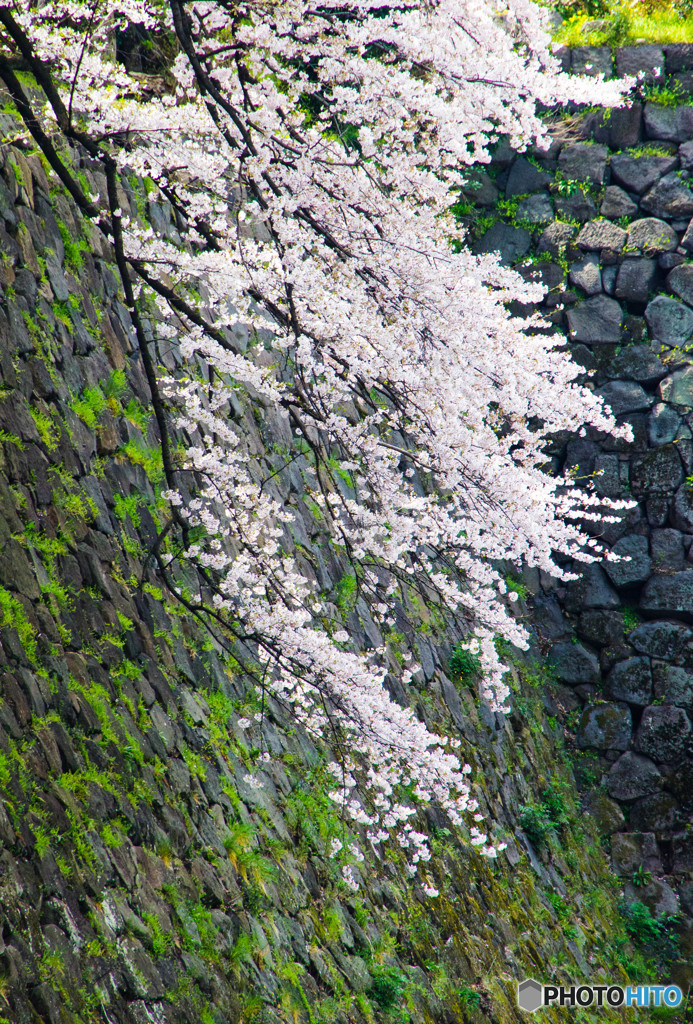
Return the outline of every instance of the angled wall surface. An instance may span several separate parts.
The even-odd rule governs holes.
[[[538,253],[550,317],[573,335],[576,357],[597,370],[593,382],[634,426],[635,443],[622,450],[597,437],[556,441],[556,469],[566,461],[580,476],[604,469],[595,485],[616,496],[629,486],[641,504],[607,539],[636,557],[561,591],[526,573],[537,645],[513,666],[513,713],[496,717],[479,697],[473,671],[451,658],[457,635],[432,607],[398,608],[396,628],[384,637],[350,594],[303,489],[312,469],[304,456],[285,458],[294,441],[271,409],[240,395],[232,413],[279,495],[297,514],[291,542],[303,571],[331,594],[352,636],[363,645],[385,642],[394,661],[414,650],[422,668],[400,699],[459,736],[483,810],[509,848],[491,865],[455,836],[434,809],[420,823],[435,835],[428,873],[440,896],[403,877],[404,856],[395,850],[353,861],[362,883],[356,895],[343,886],[331,840],[351,840],[326,794],[325,756],[277,703],[259,724],[248,683],[225,648],[166,589],[151,568],[150,552],[164,526],[160,456],[146,381],[108,246],[75,209],[26,144],[4,144],[0,153],[0,609],[0,893],[0,1018],[13,1024],[233,1022],[510,1021],[522,1019],[515,988],[521,980],[645,980],[658,970],[644,961],[666,957],[666,976],[688,981],[688,919],[662,928],[660,949],[650,949],[622,909],[621,885],[664,917],[686,904],[688,773],[689,566],[688,489],[693,436],[687,425],[690,378],[679,330],[693,315],[672,282],[686,280],[686,184],[685,139],[665,140],[666,153],[624,154],[639,173],[654,160],[655,178],[639,191],[616,173],[615,151],[644,141],[640,110],[633,140],[557,144],[544,159],[502,154],[476,193],[479,248],[499,247],[509,260]],[[121,204],[175,242],[176,220],[134,178]],[[74,165],[95,191],[102,187],[86,159],[73,152]],[[174,347],[155,351],[158,365],[173,373],[180,357]],[[16,138],[18,124],[6,106],[1,134]],[[573,769],[592,787],[580,804]],[[239,325],[238,344],[265,349]],[[618,115],[591,130],[615,132]]]

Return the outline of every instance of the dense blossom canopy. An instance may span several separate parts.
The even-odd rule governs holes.
[[[0,70],[28,126],[77,202],[112,240],[159,416],[172,521],[213,596],[209,611],[254,657],[266,689],[294,706],[296,717],[315,733],[349,736],[354,761],[335,765],[335,797],[380,843],[393,829],[415,864],[428,856],[425,837],[409,823],[418,800],[438,800],[456,822],[471,814],[471,842],[494,857],[452,739],[434,733],[387,694],[385,648],[358,654],[328,598],[285,551],[293,516],[274,480],[260,477],[251,449],[229,415],[236,388],[283,416],[289,441],[312,460],[313,502],[337,552],[350,563],[359,608],[387,628],[412,589],[466,622],[484,674],[484,697],[500,710],[508,694],[494,639],[526,645],[497,564],[507,560],[560,576],[556,552],[586,561],[599,555],[578,521],[599,514],[597,499],[546,473],[546,434],[590,424],[607,432],[616,428],[596,396],[574,383],[577,369],[538,322],[511,317],[508,301],[533,302],[541,293],[491,256],[472,256],[451,210],[470,163],[486,161],[501,134],[518,148],[545,138],[536,103],[619,102],[617,85],[561,75],[551,55],[540,10],[525,0],[403,0],[391,9],[369,0],[188,0],[64,0],[28,5],[0,0]],[[119,174],[133,171],[148,176],[177,212],[181,240],[164,240],[120,209]],[[167,67],[155,81],[119,62],[113,34],[133,28],[168,54]],[[107,185],[102,195],[86,195],[51,141],[60,131],[105,169]],[[166,379],[158,375],[147,347],[151,331],[179,346],[188,368]],[[176,465],[166,443],[166,401],[190,439],[185,470]],[[26,93],[15,74],[18,58],[42,86],[42,98]],[[239,346],[231,327],[240,320],[255,330],[253,345]],[[411,661],[400,672],[406,684],[417,667]],[[356,786],[365,774],[367,799]]]

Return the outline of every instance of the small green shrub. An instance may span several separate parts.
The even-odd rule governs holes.
[[[541,803],[524,805],[520,813],[520,825],[535,849],[540,849],[548,845],[550,837],[555,836],[557,831],[569,823],[570,817],[564,800],[560,793],[554,789],[548,788],[541,794]]]
[[[459,988],[457,993],[459,1001],[464,1010],[475,1010],[479,1008],[481,1001],[481,996],[479,992],[467,985],[464,985]]]
[[[647,906],[639,900],[629,904],[623,899],[619,905],[619,911],[626,933],[638,950],[661,969],[673,962],[680,954],[679,938],[674,929],[677,920],[676,916],[654,917]]]
[[[461,681],[466,682],[481,674],[481,664],[479,658],[474,654],[457,643],[454,648],[449,663],[450,671],[453,677]]]
[[[372,972],[374,980],[367,992],[368,997],[382,1009],[387,1010],[392,1008],[396,1005],[404,990],[406,982],[400,971],[391,967],[381,967]]]

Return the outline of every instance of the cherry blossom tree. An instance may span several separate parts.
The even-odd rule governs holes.
[[[310,462],[309,495],[338,557],[350,567],[354,590],[379,625],[392,626],[395,606],[414,590],[466,624],[484,675],[483,697],[503,711],[508,691],[495,640],[527,645],[498,565],[507,560],[562,577],[556,554],[588,562],[602,555],[580,524],[605,514],[596,497],[546,473],[545,439],[555,431],[617,428],[597,397],[574,382],[578,370],[537,319],[510,316],[509,301],[534,302],[542,292],[490,256],[473,256],[452,210],[470,164],[488,162],[501,135],[519,149],[547,138],[536,104],[619,103],[619,85],[562,75],[551,53],[541,10],[525,0],[403,0],[392,8],[367,0],[108,0],[57,0],[29,5],[0,0],[0,76],[52,170],[81,209],[111,242],[151,391],[160,436],[170,519],[150,556],[171,589],[254,664],[263,691],[290,705],[298,722],[347,751],[334,766],[336,799],[377,845],[393,832],[415,865],[428,857],[426,838],[410,823],[419,802],[437,800],[455,822],[470,821],[472,844],[495,857],[452,736],[436,735],[387,693],[385,648],[360,653],[323,595],[288,550],[293,513],[229,413],[239,389],[281,417],[295,453]],[[131,172],[150,178],[175,213],[181,237],[165,240],[123,208],[121,182]],[[113,38],[133,28],[169,58],[157,79],[129,71]],[[63,143],[79,147],[106,175],[102,194],[87,194],[63,154]],[[165,543],[175,533],[179,558],[198,569],[199,593],[182,594]],[[152,338],[175,343],[185,360],[182,371],[165,375],[155,363]],[[232,332],[237,321],[250,325],[256,343],[244,350]],[[182,465],[170,441],[173,426],[190,439]],[[38,88],[29,90],[16,75],[19,68],[32,72]],[[411,659],[400,674],[406,685],[417,667]]]

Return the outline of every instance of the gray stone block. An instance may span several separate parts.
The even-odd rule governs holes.
[[[608,376],[617,378],[634,380],[646,386],[651,386],[660,380],[666,373],[666,367],[647,345],[629,345],[622,348],[606,370]]]
[[[652,337],[668,345],[683,345],[693,334],[693,311],[681,303],[664,295],[658,295],[650,302],[645,310],[645,317]],[[693,278],[691,284],[691,293],[693,296]],[[678,279],[674,279],[674,285]]]
[[[531,240],[529,233],[524,229],[507,224],[499,222],[491,227],[474,246],[474,252],[479,253],[497,252],[503,265],[513,264],[528,252]]]
[[[600,678],[599,664],[595,655],[580,644],[574,643],[559,643],[552,646],[548,655],[548,662],[559,680],[573,686],[598,682]]]
[[[581,571],[581,576],[578,580],[572,581],[566,586],[565,606],[567,611],[580,611],[593,608],[613,609],[620,607],[620,601],[617,594],[611,587],[604,571],[599,564],[590,564],[583,567]]]
[[[606,188],[603,200],[600,209],[601,216],[612,220],[616,220],[625,217],[633,217],[637,212],[638,208],[637,204],[633,201],[623,189],[618,186],[613,185]]]
[[[548,226],[542,233],[537,244],[537,252],[546,252],[555,257],[559,257],[576,234],[576,227],[573,225],[557,221]]]
[[[667,73],[672,74],[679,71],[686,71],[693,70],[693,44],[687,43],[666,44],[663,48],[665,56]]]
[[[680,456],[675,444],[669,444],[660,446],[638,455],[632,460],[630,477],[631,485],[634,495],[640,497],[658,494],[673,494],[682,482],[684,478],[684,471]]]
[[[627,257],[623,262],[618,271],[614,293],[617,298],[628,302],[645,304],[653,287],[657,272],[657,265],[655,260],[642,257]]]
[[[572,264],[570,268],[569,278],[571,283],[577,285],[589,296],[601,293],[602,289],[602,280],[598,256],[595,254],[591,254],[582,259]]]
[[[616,750],[625,751],[631,742],[632,719],[630,710],[622,705],[605,702],[587,707],[581,717],[576,737],[578,746],[582,748],[594,748],[600,750]]]
[[[633,800],[656,792],[660,787],[661,775],[657,767],[649,758],[637,753],[627,751],[613,764],[607,776],[606,781],[607,790],[612,797],[618,800]]]
[[[597,208],[593,199],[582,190],[579,189],[571,195],[565,196],[559,193],[555,195],[554,203],[557,217],[565,220],[583,222],[594,219],[597,215]]]
[[[652,82],[665,79],[665,57],[662,47],[655,45],[637,45],[618,48],[615,53],[616,63],[616,72],[618,77],[644,74],[644,81]]]
[[[670,225],[660,219],[652,217],[653,218],[642,218],[632,222],[628,229],[626,246],[628,250],[635,249],[640,250],[644,256],[658,256],[665,252],[675,250],[678,245],[678,235]]]
[[[641,195],[651,188],[665,175],[677,166],[678,160],[676,156],[639,156],[622,153],[617,153],[611,158],[610,165],[612,177],[617,183],[629,191]]]
[[[688,615],[693,614],[693,568],[667,576],[653,576],[645,586],[640,602],[642,609],[649,612],[656,612],[668,615],[674,615],[681,613]]]
[[[691,725],[686,712],[680,707],[662,705],[647,707],[643,713],[634,741],[636,749],[657,762],[667,762],[676,761],[684,755],[687,749]]]
[[[628,587],[645,581],[651,573],[648,538],[640,535],[628,535],[617,542],[612,548],[612,552],[621,557],[623,561],[613,561],[605,560],[604,568],[615,587]]]
[[[592,76],[603,74],[607,79],[613,75],[613,59],[610,47],[595,47],[585,46],[583,47],[574,47],[572,51],[572,58],[571,67],[573,74]]]
[[[689,366],[676,371],[661,381],[659,387],[659,393],[662,401],[670,404],[687,408],[693,408],[693,366]]]
[[[680,531],[669,528],[653,530],[650,536],[650,549],[653,568],[655,572],[671,572],[684,571],[685,551],[683,543],[683,537]]]
[[[693,709],[693,672],[689,669],[679,666],[671,665],[664,662],[654,662],[653,669],[654,693],[656,697],[668,704],[677,706],[689,712]]]
[[[519,195],[524,195],[538,191],[547,187],[553,180],[552,175],[530,163],[525,157],[518,157],[511,167],[506,185],[505,192],[508,198]]]
[[[618,874],[631,876],[636,869],[641,867],[645,870],[653,872],[661,871],[662,865],[655,837],[652,833],[620,833],[613,836],[611,842],[611,850],[614,869]]]
[[[681,425],[681,418],[675,409],[662,403],[660,403],[653,407],[647,422],[647,435],[652,445],[667,444],[673,441],[677,434]]]
[[[549,196],[545,193],[538,193],[520,201],[517,208],[516,217],[517,221],[526,221],[532,224],[545,224],[553,221],[554,217],[553,207]]]
[[[597,251],[608,250],[614,252],[620,251],[626,243],[627,234],[625,230],[605,219],[598,219],[586,223],[580,231],[577,238],[577,246],[586,251]]]
[[[625,701],[630,704],[643,707],[647,706],[652,700],[653,684],[649,657],[635,657],[617,663],[611,670],[605,682],[604,689],[605,694],[610,700]]]
[[[660,141],[683,142],[690,139],[693,134],[693,107],[686,106],[674,107],[667,107],[647,102],[644,109],[644,129],[646,138]]]
[[[640,202],[641,209],[659,218],[666,217],[671,219],[682,218],[690,218],[693,214],[693,194],[687,184],[674,173],[666,175],[644,195]]]
[[[616,343],[621,340],[621,326],[623,317],[620,305],[614,300],[605,296],[593,296],[567,312],[568,327],[571,339],[589,344]]]
[[[660,621],[643,623],[630,633],[627,640],[638,652],[658,659],[674,659],[678,657],[686,645],[693,637],[693,632],[686,626],[678,622]]]
[[[669,290],[680,297],[685,302],[689,305],[693,305],[693,264],[684,264],[674,268],[667,277],[666,282]]]
[[[564,178],[586,182],[599,187],[603,184],[606,172],[607,150],[605,146],[594,143],[581,143],[565,145],[562,149],[558,161],[558,169]]]
[[[652,399],[641,386],[633,381],[615,380],[604,385],[598,392],[616,416],[634,412],[648,410],[652,403]]]

